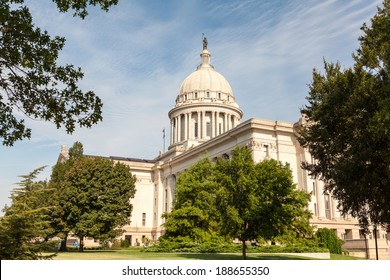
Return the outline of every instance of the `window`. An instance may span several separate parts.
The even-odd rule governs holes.
[[[210,92],[206,92],[206,97],[209,98],[210,98]]]
[[[198,93],[196,91],[194,94],[194,98],[197,99],[198,97]]]
[[[221,99],[221,93],[219,91],[218,96],[218,98]]]
[[[325,194],[324,196],[325,204],[325,215],[327,219],[331,219],[330,204],[330,198],[329,194]]]
[[[211,124],[212,123],[208,122],[206,124],[206,136],[212,137],[211,136]]]
[[[318,216],[317,205],[318,204],[314,203],[314,215],[317,216]]]
[[[315,182],[312,183],[313,187],[313,195],[316,195],[316,186]]]
[[[264,145],[265,151],[267,158],[269,155],[269,146],[268,145]]]
[[[145,226],[146,224],[146,213],[142,213],[142,226]]]
[[[197,121],[194,125],[194,137],[197,138],[198,138],[198,125]]]

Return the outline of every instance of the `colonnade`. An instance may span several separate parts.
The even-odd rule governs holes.
[[[337,202],[333,197],[332,195],[327,193],[323,193],[323,186],[317,180],[315,184],[316,192],[316,197],[317,213],[317,217],[323,219],[323,218],[332,219],[337,219],[341,218],[340,212],[337,208]],[[327,212],[329,213],[327,216]]]
[[[236,114],[228,113],[221,111],[196,110],[196,111],[179,114],[171,118],[170,145],[189,139],[209,139],[219,135],[233,128],[238,125],[240,120]]]

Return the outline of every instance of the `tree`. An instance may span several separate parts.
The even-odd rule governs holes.
[[[65,45],[65,38],[59,37],[52,38],[48,33],[35,26],[28,7],[24,5],[24,0],[0,0],[0,136],[3,140],[3,145],[12,146],[16,141],[31,137],[31,129],[26,127],[24,119],[17,118],[16,111],[21,112],[29,118],[53,122],[57,128],[64,126],[67,133],[71,133],[75,130],[76,124],[82,127],[89,127],[102,120],[102,101],[91,91],[83,92],[77,85],[84,75],[80,68],[76,68],[72,65],[58,65],[57,61],[59,53]],[[103,10],[107,10],[112,5],[117,4],[118,0],[53,0],[61,12],[65,12],[71,9],[75,11],[74,15],[83,18],[87,15],[87,5],[99,5]]]
[[[316,235],[320,244],[321,245],[329,249],[329,252],[335,254],[341,254],[342,252],[342,245],[344,241],[338,238],[337,234],[333,231],[330,229],[326,228],[318,229]]]
[[[344,214],[349,214],[358,219],[361,226],[367,228],[370,223],[379,224],[386,226],[390,226],[390,135],[389,131],[390,123],[390,84],[389,73],[390,51],[390,0],[384,0],[383,6],[371,20],[371,26],[363,25],[362,30],[364,34],[360,38],[360,47],[353,56],[355,61],[353,67],[342,70],[339,64],[324,62],[325,73],[321,74],[318,70],[313,70],[313,80],[309,87],[308,105],[303,108],[304,122],[300,130],[298,140],[302,146],[306,148],[314,158],[314,162],[304,162],[303,167],[312,175],[321,179],[325,182],[325,191],[330,192],[339,202],[339,209]]]
[[[120,227],[128,223],[132,210],[130,199],[134,198],[136,177],[132,175],[128,166],[120,163],[116,163],[109,159],[83,156],[74,160],[64,175],[63,180],[59,185],[59,205],[62,212],[63,221],[66,227],[80,238],[80,244],[79,251],[83,251],[83,240],[86,236],[98,239],[106,239],[118,236],[121,232]]]
[[[311,229],[308,224],[309,212],[304,209],[308,206],[309,195],[301,191],[296,190],[289,167],[274,160],[268,160],[258,163],[254,163],[250,150],[246,147],[238,147],[233,150],[231,160],[219,159],[216,164],[216,179],[220,186],[216,194],[217,206],[221,216],[221,227],[224,234],[234,238],[238,238],[242,243],[242,251],[243,259],[246,259],[246,241],[261,239],[269,240],[293,230],[303,231],[304,235],[309,234]],[[303,220],[307,226],[302,226]]]
[[[19,187],[14,189],[11,196],[12,202],[11,206],[6,209],[4,216],[0,218],[0,259],[17,260],[26,260],[49,259],[54,255],[45,255],[41,254],[47,249],[47,244],[46,240],[51,231],[50,225],[47,221],[52,208],[46,205],[42,200],[46,195],[44,194],[49,191],[45,182],[35,180],[37,176],[44,166],[35,170],[29,174],[21,177],[25,179],[19,183]]]
[[[215,195],[218,185],[214,179],[214,165],[207,157],[200,160],[178,176],[176,187],[175,198],[172,212],[163,214],[167,221],[164,224],[165,231],[164,238],[188,237],[191,240],[197,242],[204,242],[209,240],[214,237],[218,236],[219,230],[219,216],[216,208]]]

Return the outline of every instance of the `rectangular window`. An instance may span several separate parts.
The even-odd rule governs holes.
[[[331,219],[330,204],[330,198],[329,194],[325,194],[324,196],[325,206],[325,214],[327,219]]]
[[[197,138],[198,138],[198,123],[195,123],[194,126],[194,137]]]
[[[146,213],[142,213],[142,226],[145,226],[146,224]]]
[[[314,203],[314,216],[318,217],[316,216],[318,216],[317,205],[318,204]]]
[[[269,155],[269,146],[268,145],[264,145],[265,151],[267,158]]]
[[[313,184],[313,195],[316,195],[316,183],[315,182],[311,183]]]
[[[211,124],[212,123],[208,122],[206,124],[206,136],[211,137]]]

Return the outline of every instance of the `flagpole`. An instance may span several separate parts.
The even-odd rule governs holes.
[[[162,132],[163,132],[163,154],[165,151],[165,127]]]

